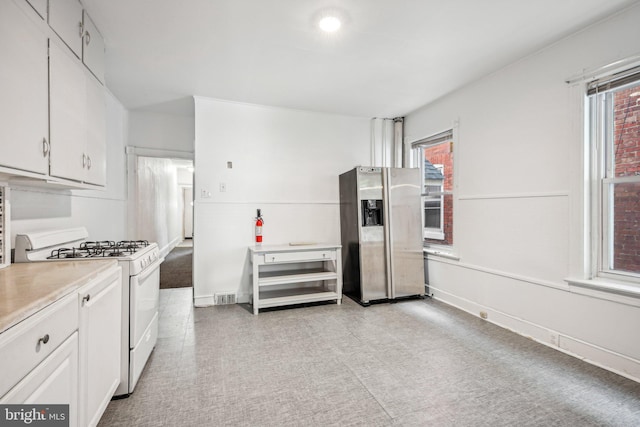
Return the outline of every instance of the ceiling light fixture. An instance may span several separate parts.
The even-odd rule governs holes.
[[[319,28],[326,32],[331,33],[337,31],[341,26],[341,20],[334,16],[325,16],[320,20],[318,24]]]

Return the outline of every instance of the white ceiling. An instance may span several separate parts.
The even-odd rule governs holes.
[[[193,115],[192,95],[261,104],[368,117],[392,117],[401,116],[463,85],[533,52],[585,26],[637,2],[629,0],[224,0],[82,0],[106,41],[106,85],[127,108]],[[316,18],[328,8],[340,13],[345,21],[341,30],[335,35],[322,34],[315,26]]]

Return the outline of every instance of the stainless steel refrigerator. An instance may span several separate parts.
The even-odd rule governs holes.
[[[425,290],[421,206],[421,178],[419,169],[399,168],[365,167],[360,166],[340,175],[340,210],[343,274],[343,292],[365,306],[375,300],[391,300],[412,296],[424,296]]]

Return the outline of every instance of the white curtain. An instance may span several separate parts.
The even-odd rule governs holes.
[[[160,250],[165,249],[168,244],[179,238],[181,225],[177,173],[176,167],[170,159],[143,157],[138,157],[137,166],[137,188],[138,192],[137,215],[137,222],[138,238],[158,243]]]

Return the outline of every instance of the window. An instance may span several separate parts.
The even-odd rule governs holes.
[[[449,130],[412,144],[413,153],[412,154],[414,166],[421,168],[423,179],[422,201],[423,205],[423,236],[425,245],[441,245],[452,246],[453,240],[453,131]]]
[[[434,165],[425,158],[424,165],[424,184],[423,193],[424,215],[424,237],[433,239],[444,240],[443,219],[444,212],[443,208],[444,188],[444,165]]]
[[[595,276],[614,277],[623,279],[640,280],[640,67],[592,82],[588,87],[590,118],[590,159],[592,207],[591,211],[593,258],[592,272]]]

